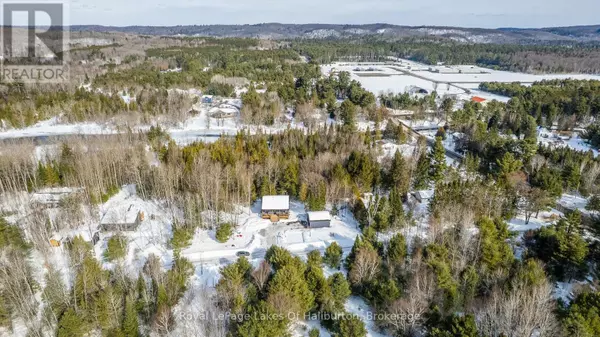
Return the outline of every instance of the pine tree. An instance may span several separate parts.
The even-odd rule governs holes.
[[[148,299],[147,286],[146,282],[141,272],[140,272],[138,276],[136,289],[137,291],[137,297],[136,308],[139,315],[141,315],[143,321],[147,322],[150,317],[150,304]]]
[[[415,190],[421,190],[429,188],[429,178],[430,180],[429,173],[431,162],[429,157],[426,153],[422,153],[418,160],[414,175],[414,179],[413,186]]]
[[[339,269],[343,252],[341,247],[338,243],[334,241],[326,248],[324,258],[323,260],[327,266],[331,267],[329,268]]]
[[[291,265],[287,265],[276,271],[269,285],[269,296],[278,296],[280,295],[287,296],[292,302],[290,306],[290,311],[300,313],[305,313],[313,307],[315,299],[315,297],[311,291],[307,282],[304,278],[303,271],[298,269]]]
[[[331,291],[323,272],[322,268],[319,265],[309,264],[306,270],[305,275],[305,279],[309,289],[314,296],[315,304],[315,309],[322,309],[327,302],[331,296]]]
[[[136,337],[140,336],[139,330],[138,315],[135,304],[135,300],[127,298],[126,301],[125,311],[124,318],[122,326],[122,331],[125,337]]]
[[[108,272],[104,270],[96,259],[90,255],[88,255],[83,260],[81,266],[79,266],[75,279],[74,289],[75,297],[79,303],[79,306],[85,309],[90,309],[93,305],[93,301],[96,296],[104,292],[107,286],[108,280]]]
[[[406,161],[401,153],[397,150],[393,158],[389,174],[389,183],[391,189],[396,188],[400,194],[403,199],[409,191],[410,183],[409,170]]]
[[[348,99],[341,103],[340,112],[340,116],[343,122],[344,130],[348,132],[352,132],[356,130],[356,106]]]
[[[279,184],[280,188],[279,189],[281,193],[286,193],[293,196],[298,196],[298,163],[293,160],[288,162],[285,168],[282,172],[281,179],[279,179]]]
[[[328,282],[331,292],[333,300],[333,308],[331,308],[331,311],[336,312],[340,312],[344,310],[344,305],[351,293],[350,285],[346,279],[343,274],[338,272],[329,277]]]
[[[376,213],[374,218],[374,222],[373,227],[379,232],[384,232],[388,230],[390,226],[391,212],[389,203],[385,197],[382,197],[379,202],[378,209]]]
[[[405,222],[405,217],[402,198],[401,194],[397,188],[393,188],[390,193],[389,201],[390,209],[390,224],[393,228],[397,228],[402,226]]]
[[[499,269],[507,269],[512,265],[514,258],[511,247],[506,241],[508,238],[508,231],[505,224],[500,220],[495,222],[491,219],[487,218],[482,218],[477,224],[479,230],[481,243],[480,244],[481,265],[484,273],[493,273]]]
[[[443,145],[441,137],[436,137],[436,140],[433,149],[431,153],[432,158],[431,159],[431,180],[436,183],[437,183],[443,180],[446,169],[447,168],[445,154],[445,149]]]
[[[356,254],[361,247],[365,246],[365,242],[364,244],[361,236],[357,236],[355,240],[352,248],[345,260],[345,267],[349,269],[350,266],[354,261]]]
[[[367,331],[364,323],[361,319],[354,315],[345,315],[338,321],[339,327],[339,334],[336,336],[343,337],[363,337],[367,336]]]
[[[397,232],[390,240],[389,245],[387,251],[387,256],[390,262],[391,263],[399,265],[403,263],[407,253],[407,248],[406,241],[403,235]]]
[[[396,134],[396,140],[398,144],[406,144],[408,139],[407,133],[404,129],[404,125],[403,127],[402,123],[399,123],[397,127]]]
[[[76,312],[74,308],[70,308],[62,315],[58,324],[58,328],[57,337],[82,337],[89,332],[89,328],[83,317]]]

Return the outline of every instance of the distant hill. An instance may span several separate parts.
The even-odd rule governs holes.
[[[345,38],[361,36],[380,36],[386,38],[397,38],[435,36],[461,42],[482,43],[519,43],[524,44],[539,43],[546,44],[569,43],[600,43],[600,25],[588,26],[559,27],[535,29],[508,28],[492,29],[424,26],[417,27],[401,26],[381,23],[362,25],[314,24],[296,24],[264,23],[252,25],[199,25],[177,26],[133,26],[121,27],[90,25],[71,26],[71,31],[118,32],[147,35],[157,35],[174,36],[172,35],[223,37],[246,37],[276,39],[303,38],[323,39],[332,38]]]

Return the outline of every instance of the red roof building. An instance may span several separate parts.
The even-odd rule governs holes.
[[[483,98],[478,96],[475,96],[471,98],[471,101],[478,103],[482,103],[486,101],[487,100]]]

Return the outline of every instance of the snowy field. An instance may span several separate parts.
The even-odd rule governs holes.
[[[556,79],[600,80],[600,76],[583,74],[547,74],[539,75],[496,70],[468,65],[444,66],[431,66],[397,58],[395,62],[385,63],[355,63],[339,62],[321,66],[323,75],[328,75],[333,72],[346,71],[351,74],[351,78],[360,82],[364,88],[377,95],[382,92],[402,93],[411,91],[413,87],[421,88],[430,92],[435,90],[441,96],[448,94],[454,94],[463,96],[468,99],[474,96],[480,96],[487,99],[495,99],[506,102],[506,97],[484,93],[478,90],[479,84],[483,82],[499,82],[506,83],[519,82],[525,85],[529,85],[536,81]]]
[[[410,92],[415,87],[421,88],[430,92],[436,90],[439,95],[450,94],[460,94],[466,92],[455,87],[446,85],[435,85],[433,81],[413,76],[409,68],[400,66],[396,64],[390,65],[379,64],[373,67],[374,70],[370,72],[364,71],[358,72],[354,70],[358,68],[363,69],[369,67],[365,66],[358,66],[356,64],[333,63],[335,64],[324,65],[321,67],[322,73],[326,76],[333,72],[346,71],[350,73],[352,79],[361,83],[363,87],[377,95],[381,93],[391,92],[396,93]]]

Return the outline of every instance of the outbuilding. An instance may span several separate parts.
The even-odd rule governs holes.
[[[313,212],[307,212],[308,227],[311,228],[319,228],[330,227],[331,225],[331,216],[329,212],[327,211],[317,211]]]
[[[290,204],[288,195],[268,195],[262,197],[261,206],[261,217],[265,219],[271,219],[274,223],[280,219],[289,219],[289,212]]]
[[[420,202],[420,203],[428,201],[433,198],[434,192],[431,190],[421,190],[413,193],[414,197],[418,200],[416,201]]]
[[[477,96],[473,96],[471,99],[472,102],[483,104],[486,103],[487,100],[484,98]]]

